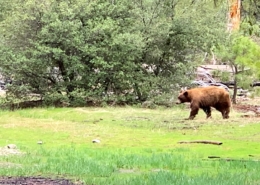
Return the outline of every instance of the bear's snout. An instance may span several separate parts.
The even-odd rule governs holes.
[[[179,98],[178,101],[174,102],[177,104],[181,104],[182,102]]]

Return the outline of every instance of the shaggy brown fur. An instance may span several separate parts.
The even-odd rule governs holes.
[[[178,103],[190,102],[190,109],[191,107],[190,115],[188,119],[194,119],[197,114],[199,110],[199,108],[203,109],[207,116],[207,118],[211,117],[211,107],[213,107],[217,110],[221,112],[222,114],[223,119],[228,119],[231,105],[230,95],[229,94],[225,89],[218,87],[212,86],[208,86],[210,87],[204,87],[196,88],[188,90],[181,91],[178,97],[179,102]]]

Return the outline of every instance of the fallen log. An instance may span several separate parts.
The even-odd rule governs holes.
[[[204,160],[208,160],[206,161],[210,160],[219,161],[236,162],[260,162],[260,160],[254,159],[255,160],[251,159],[240,159],[230,158],[226,158],[216,157],[218,156],[214,157],[208,156],[208,159],[202,159]]]
[[[187,144],[196,143],[209,144],[218,145],[222,145],[223,143],[218,141],[214,141],[202,140],[196,140],[194,141],[181,141],[177,143],[182,144]]]
[[[221,158],[219,156],[208,156],[209,159]]]

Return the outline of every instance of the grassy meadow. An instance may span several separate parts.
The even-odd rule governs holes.
[[[30,176],[61,177],[70,179],[74,182],[81,182],[85,184],[105,185],[109,184],[116,185],[159,185],[182,184],[229,185],[260,184],[260,118],[256,117],[243,118],[241,113],[232,110],[229,120],[223,120],[220,113],[214,110],[212,114],[213,118],[206,120],[204,112],[200,110],[199,114],[193,121],[183,120],[189,116],[189,110],[184,106],[169,108],[146,109],[135,107],[73,108],[42,108],[0,112],[0,148],[10,144],[16,144],[21,154],[0,155],[0,176]],[[180,141],[193,141],[200,140],[221,141],[223,145],[201,144],[179,144]],[[101,143],[92,143],[92,139],[98,139]]]

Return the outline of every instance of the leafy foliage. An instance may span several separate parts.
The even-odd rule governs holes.
[[[235,85],[233,97],[233,102],[236,103],[236,95],[237,85],[248,88],[253,81],[259,77],[260,57],[260,46],[253,41],[253,40],[249,38],[244,36],[240,36],[236,34],[233,34],[227,42],[225,46],[223,46],[220,52],[220,55],[223,61],[224,61],[232,67],[234,77]]]
[[[22,99],[30,99],[32,93],[38,94],[46,100],[59,94],[67,97],[70,105],[84,105],[86,101],[95,99],[95,101],[113,101],[117,103],[133,103],[146,101],[161,93],[167,93],[171,94],[172,90],[178,88],[189,81],[193,76],[194,67],[201,61],[201,54],[214,48],[224,38],[222,33],[224,28],[223,22],[225,18],[224,5],[217,9],[204,2],[169,0],[163,1],[159,0],[151,1],[147,0],[137,1],[117,1],[89,0],[87,7],[84,0],[47,1],[29,0],[24,1],[16,0],[1,8],[4,12],[1,17],[0,33],[1,41],[0,46],[2,75],[12,79],[12,83],[8,87],[8,92],[7,96],[12,97],[14,102]],[[186,3],[190,4],[191,11],[182,11]],[[23,91],[17,91],[21,85],[23,86]],[[200,12],[196,10],[201,6]]]

